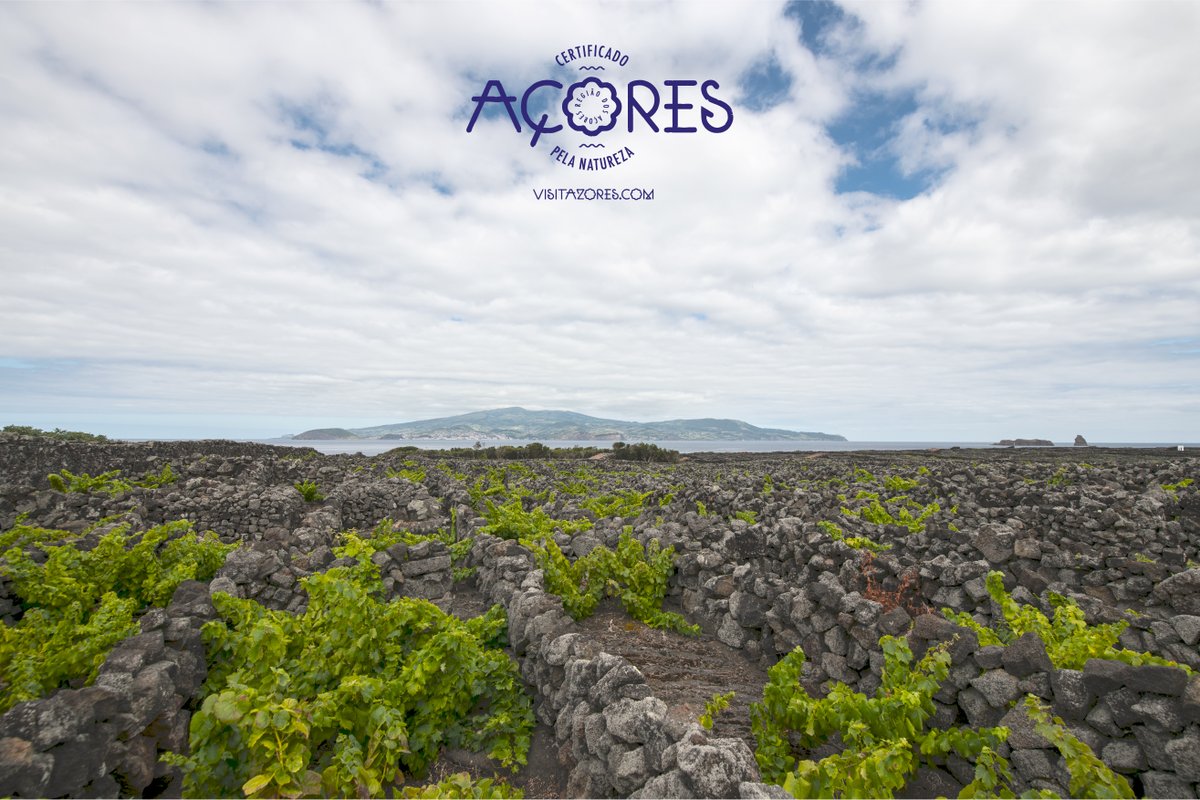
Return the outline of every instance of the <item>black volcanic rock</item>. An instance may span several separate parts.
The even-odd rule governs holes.
[[[1074,446],[1081,447],[1085,447],[1089,446],[1085,438],[1081,435],[1076,435],[1074,442]]]
[[[1043,447],[1049,447],[1053,446],[1053,441],[1042,439],[1003,439],[995,443],[996,446],[1015,447],[1032,447],[1036,446]]]

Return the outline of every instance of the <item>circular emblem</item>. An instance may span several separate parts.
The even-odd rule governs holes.
[[[616,87],[592,76],[582,81],[571,85],[562,104],[562,108],[570,128],[591,137],[614,128],[621,109],[621,104],[617,97]]]

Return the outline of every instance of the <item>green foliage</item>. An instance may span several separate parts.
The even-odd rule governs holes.
[[[1,429],[3,433],[25,436],[32,436],[62,441],[108,442],[109,440],[106,436],[82,432],[65,430],[57,427],[52,431],[46,431],[32,426],[8,425]]]
[[[699,516],[704,517],[710,516],[706,506],[703,502],[698,500],[696,502],[697,512]]]
[[[58,473],[52,473],[47,476],[48,481],[54,490],[66,493],[88,493],[97,492],[115,496],[128,492],[135,487],[158,488],[175,482],[177,477],[168,463],[160,473],[149,472],[139,480],[130,482],[120,478],[121,470],[112,470],[93,477],[86,473],[76,475],[65,469]]]
[[[1162,488],[1170,494],[1175,495],[1179,490],[1187,488],[1193,484],[1193,478],[1185,478],[1175,483],[1169,484],[1161,484]]]
[[[911,533],[919,533],[925,530],[925,521],[942,509],[936,501],[924,506],[903,495],[896,496],[886,500],[886,504],[881,502],[877,493],[863,491],[859,491],[855,498],[856,501],[867,500],[867,504],[854,509],[843,506],[840,511],[845,516],[858,518],[870,523],[882,525],[894,525],[906,528]],[[897,506],[895,514],[888,506]],[[918,514],[913,514],[914,509]]]
[[[642,513],[645,502],[652,492],[648,491],[643,493],[631,489],[589,498],[581,504],[583,508],[590,511],[599,519],[610,517],[619,517],[631,519],[636,518]]]
[[[1028,632],[1035,632],[1045,644],[1048,656],[1056,668],[1082,670],[1087,661],[1094,658],[1120,661],[1136,666],[1151,664],[1177,667],[1191,674],[1190,668],[1151,654],[1116,648],[1117,641],[1127,622],[1090,625],[1086,623],[1083,612],[1074,601],[1054,593],[1050,593],[1050,601],[1054,608],[1053,620],[1049,619],[1035,606],[1017,603],[1003,587],[1003,572],[993,571],[988,573],[986,584],[989,595],[1002,610],[1003,618],[994,622],[994,629],[982,626],[966,613],[943,609],[943,614],[953,621],[976,632],[982,645],[1006,645]]]
[[[771,668],[762,701],[751,705],[751,726],[757,742],[756,757],[764,780],[781,785],[795,797],[891,797],[904,786],[920,762],[953,754],[976,762],[976,779],[964,791],[964,796],[1004,787],[1009,777],[1007,762],[995,752],[1009,732],[1004,728],[924,730],[925,723],[935,714],[933,697],[948,674],[950,658],[944,647],[933,648],[916,664],[905,639],[886,636],[879,641],[885,656],[882,684],[871,699],[841,683],[833,685],[826,696],[815,700],[799,684],[805,656],[798,647]],[[837,734],[846,749],[817,761],[797,759],[792,743],[807,751],[826,744]]]
[[[64,530],[43,528],[26,524],[25,520],[29,517],[27,513],[19,514],[13,528],[0,534],[0,554],[13,547],[25,547],[29,545],[41,545],[52,542],[62,542],[76,539],[77,535]]]
[[[484,515],[488,524],[482,527],[478,532],[512,540],[550,536],[556,528],[569,535],[591,529],[594,525],[589,519],[569,520],[554,520],[539,506],[527,512],[520,497],[515,497],[500,506],[490,500],[486,501]]]
[[[817,522],[817,526],[828,534],[836,541],[842,541],[848,546],[860,550],[867,550],[873,553],[880,553],[891,549],[892,545],[878,543],[868,537],[862,536],[856,536],[846,537],[841,527],[831,522],[823,520]]]
[[[334,555],[340,558],[345,557],[358,559],[364,557],[368,558],[375,553],[400,543],[411,547],[426,541],[439,541],[447,545],[451,558],[452,564],[458,564],[467,556],[473,544],[473,538],[455,539],[456,520],[452,511],[452,522],[450,530],[442,529],[430,534],[416,534],[404,529],[396,529],[394,520],[386,519],[380,521],[369,536],[361,536],[357,530],[344,531],[340,534],[341,545],[334,548]]]
[[[674,561],[674,547],[662,549],[658,539],[652,539],[646,549],[631,533],[627,525],[615,551],[603,546],[597,547],[588,554],[572,563],[550,537],[523,541],[534,553],[544,573],[547,591],[562,597],[564,608],[574,619],[579,620],[591,615],[604,596],[619,597],[627,613],[651,627],[674,630],[682,633],[699,634],[699,627],[689,624],[678,614],[661,611]]]
[[[0,573],[12,581],[13,588],[27,610],[16,626],[0,625],[0,680],[7,688],[0,701],[0,712],[17,702],[37,698],[73,681],[91,682],[112,645],[138,630],[133,616],[148,605],[166,606],[181,581],[210,580],[234,546],[221,544],[212,533],[199,540],[188,521],[177,521],[146,530],[139,538],[128,535],[128,526],[121,526],[101,537],[95,548],[81,551],[72,543],[45,546],[44,542],[58,539],[45,529],[24,528],[13,540],[37,546],[47,555],[42,564],[18,545],[4,552]]]
[[[855,468],[852,477],[853,481],[857,483],[872,483],[876,480],[874,474],[863,468]]]
[[[732,519],[741,520],[750,525],[756,524],[757,518],[757,512],[750,510],[742,510],[734,513]]]
[[[403,469],[398,469],[388,468],[385,475],[389,478],[401,478],[417,484],[423,483],[426,479],[427,475],[425,469],[416,462],[411,460],[405,460]]]
[[[1133,558],[1134,561],[1140,563],[1149,563],[1151,564],[1156,563],[1155,560],[1141,553],[1136,553]]]
[[[318,484],[310,480],[294,483],[294,488],[298,491],[305,502],[319,502],[325,499],[324,495],[320,491]]]
[[[86,493],[97,492],[115,496],[132,490],[132,484],[119,478],[120,470],[112,470],[93,477],[86,473],[76,475],[63,468],[60,473],[52,473],[47,476],[48,481],[53,489],[60,492],[75,493]]]
[[[712,730],[717,715],[728,708],[736,692],[729,692],[725,694],[714,694],[710,700],[706,702],[704,712],[699,716],[698,721],[701,726],[708,730]]]
[[[1049,485],[1057,487],[1069,485],[1070,481],[1068,474],[1068,467],[1062,464],[1048,480]]]
[[[159,473],[149,472],[139,480],[135,481],[133,485],[145,488],[154,489],[175,483],[177,480],[177,476],[174,472],[170,464],[166,464]]]
[[[765,474],[761,494],[764,496],[769,496],[774,492],[775,486],[771,474]]]
[[[210,665],[205,698],[190,722],[190,755],[170,759],[185,770],[185,792],[190,796],[386,796],[410,773],[420,775],[444,746],[479,749],[508,766],[524,764],[534,720],[515,665],[501,649],[506,626],[503,608],[496,606],[482,616],[463,623],[426,601],[406,597],[383,603],[378,569],[362,554],[357,563],[303,579],[310,603],[302,616],[269,610],[252,601],[219,594],[213,600],[221,618],[204,626]]]
[[[882,483],[884,488],[892,492],[904,493],[912,490],[918,487],[920,482],[916,479],[910,479],[895,475],[886,477]]]
[[[671,463],[678,461],[680,455],[678,451],[670,450],[648,443],[627,444],[623,442],[614,442],[612,452],[614,457],[619,460],[644,462]]]
[[[466,772],[460,772],[449,776],[436,784],[431,784],[420,787],[407,787],[396,797],[409,798],[468,798],[484,800],[519,800],[525,796],[521,790],[511,787],[506,781],[487,778],[476,781]]]
[[[1135,796],[1129,783],[1124,777],[1116,774],[1096,756],[1089,746],[1073,735],[1066,727],[1062,719],[1058,717],[1051,719],[1045,706],[1034,695],[1027,695],[1024,702],[1028,714],[1035,724],[1036,731],[1055,746],[1062,756],[1070,774],[1069,793],[1071,797],[1084,798],[1131,798]]]

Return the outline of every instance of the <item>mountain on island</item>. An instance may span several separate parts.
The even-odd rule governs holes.
[[[327,428],[310,430],[293,436],[297,440],[317,440],[333,438],[406,440],[415,439],[572,441],[847,441],[840,435],[758,427],[739,420],[725,419],[680,419],[643,423],[599,418],[568,411],[530,411],[516,406],[454,416],[354,429]]]

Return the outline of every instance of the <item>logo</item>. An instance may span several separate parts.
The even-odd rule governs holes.
[[[634,134],[648,132],[655,135],[696,134],[721,134],[730,129],[734,120],[733,107],[719,96],[720,84],[716,79],[690,76],[656,82],[636,77],[624,79],[614,73],[630,64],[630,56],[615,48],[600,44],[589,44],[565,49],[554,57],[553,77],[543,78],[511,94],[499,78],[488,79],[479,93],[469,98],[475,106],[465,131],[470,135],[486,109],[502,110],[516,133],[527,135],[530,148],[542,146],[549,157],[564,168],[586,171],[613,169],[630,161],[636,155],[631,146]]]

